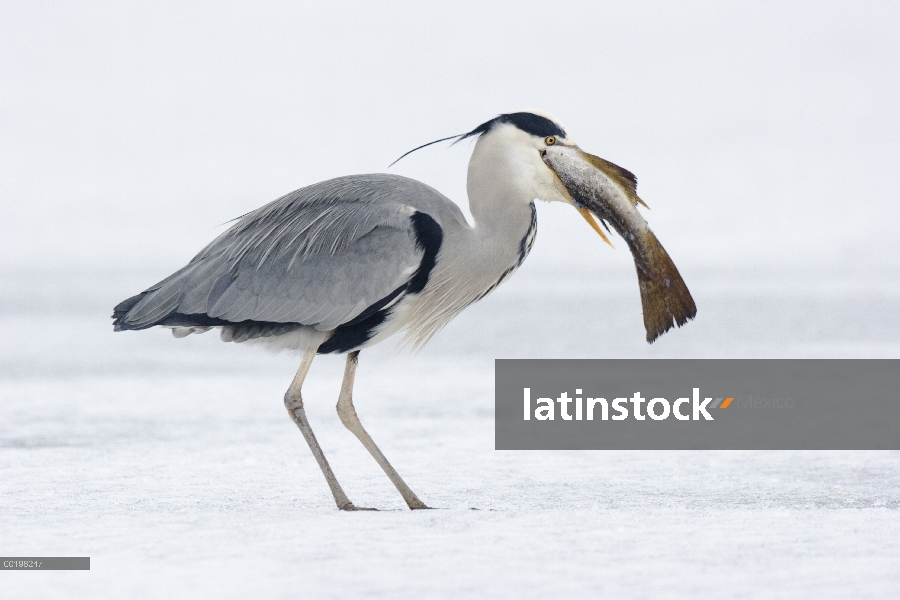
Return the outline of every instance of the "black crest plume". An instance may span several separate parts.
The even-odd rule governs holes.
[[[479,136],[489,131],[498,124],[510,124],[525,132],[538,137],[556,136],[565,137],[565,131],[558,125],[551,120],[533,113],[525,112],[502,114],[480,125],[467,133],[450,136],[421,145],[405,153],[388,166],[389,168],[408,155],[418,150],[443,141],[454,140],[452,145],[462,140]]]

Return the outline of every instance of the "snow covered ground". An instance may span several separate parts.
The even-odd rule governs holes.
[[[701,318],[650,347],[642,342],[636,284],[629,280],[586,283],[579,273],[565,275],[571,285],[547,285],[554,277],[527,268],[521,275],[463,315],[416,357],[387,345],[362,354],[355,399],[363,422],[413,489],[435,510],[408,512],[386,477],[333,413],[343,360],[330,356],[317,359],[305,390],[309,416],[332,465],[353,502],[381,511],[347,514],[336,510],[318,468],[280,401],[297,358],[226,344],[209,334],[175,341],[165,330],[113,335],[107,315],[113,303],[149,282],[147,274],[4,275],[0,323],[5,339],[0,356],[0,548],[5,556],[89,555],[90,572],[2,572],[3,597],[427,598],[684,598],[893,598],[900,593],[900,452],[500,452],[493,450],[493,359],[498,357],[633,356],[900,357],[899,290],[850,279],[825,290],[802,278],[784,277],[777,282],[697,275],[690,281]]]

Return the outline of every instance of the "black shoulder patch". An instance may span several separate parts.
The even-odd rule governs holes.
[[[460,140],[481,135],[489,131],[498,124],[505,123],[510,124],[527,133],[541,138],[550,136],[565,137],[566,133],[561,127],[551,120],[533,113],[525,112],[502,114],[493,119],[482,124],[459,138]]]
[[[428,214],[416,211],[410,218],[415,235],[417,247],[423,251],[423,256],[419,266],[409,282],[406,292],[412,294],[420,293],[424,288],[435,265],[437,256],[443,242],[443,233],[439,224]]]

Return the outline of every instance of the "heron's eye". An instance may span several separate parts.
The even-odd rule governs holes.
[[[545,140],[545,144],[548,146],[554,145],[556,142],[556,138],[553,136],[548,136]]]

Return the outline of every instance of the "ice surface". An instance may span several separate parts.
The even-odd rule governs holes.
[[[293,597],[576,598],[594,597],[801,598],[896,597],[900,586],[900,452],[500,452],[493,450],[493,359],[497,357],[634,356],[899,357],[900,294],[891,289],[848,280],[825,291],[806,281],[701,278],[691,282],[701,310],[699,320],[649,346],[643,342],[635,281],[578,284],[579,274],[566,273],[570,286],[528,270],[490,297],[466,312],[416,357],[385,344],[362,354],[355,400],[363,422],[406,480],[434,510],[410,513],[379,468],[333,413],[343,361],[335,357],[318,358],[304,390],[310,419],[339,479],[354,502],[382,512],[347,514],[337,511],[316,465],[280,399],[298,359],[220,342],[214,334],[175,340],[167,330],[112,334],[109,308],[144,275],[28,278],[6,273],[0,322],[6,339],[0,356],[0,546],[4,555],[90,555],[91,572],[3,572],[3,596],[20,598]],[[569,306],[572,298],[590,299],[590,318]]]

